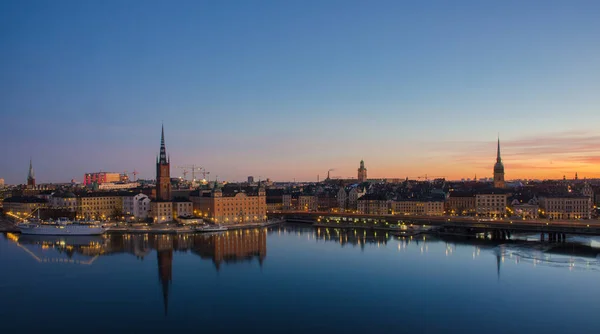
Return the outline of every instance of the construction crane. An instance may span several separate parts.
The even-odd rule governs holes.
[[[202,168],[202,172],[201,173],[203,176],[203,180],[207,180],[206,176],[210,174],[210,172],[207,172],[205,168]]]
[[[182,166],[177,166],[176,168],[184,169],[183,170],[184,178],[185,178],[188,172],[188,170],[191,171],[192,175],[192,181],[194,181],[196,180],[195,176],[195,172],[197,171],[201,171],[203,168],[197,165],[193,164],[192,165]]]

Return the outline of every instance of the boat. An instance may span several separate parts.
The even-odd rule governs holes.
[[[106,232],[107,228],[96,222],[75,222],[71,221],[67,218],[60,218],[56,221],[51,221],[47,222],[39,221],[26,221],[17,225],[22,234],[31,235],[54,235],[58,236],[65,235],[77,235],[81,236],[90,235],[100,235]]]
[[[220,232],[227,231],[227,227],[219,225],[207,225],[199,227],[196,228],[196,232]]]

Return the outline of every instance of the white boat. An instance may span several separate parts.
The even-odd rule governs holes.
[[[17,225],[22,234],[33,235],[100,235],[106,232],[107,228],[95,222],[73,222],[66,218],[61,218],[54,222],[24,222]]]
[[[219,225],[204,225],[206,226],[197,227],[196,230],[198,232],[220,232],[227,231],[227,227]]]

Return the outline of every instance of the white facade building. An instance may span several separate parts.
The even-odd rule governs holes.
[[[133,215],[136,219],[141,220],[147,218],[151,209],[150,198],[144,194],[140,193],[133,196],[127,196],[123,197],[123,214],[129,215]]]

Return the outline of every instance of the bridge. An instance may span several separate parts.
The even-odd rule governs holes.
[[[472,217],[424,216],[376,215],[345,213],[315,212],[306,212],[293,211],[289,212],[277,212],[267,214],[271,218],[282,218],[289,222],[304,223],[308,224],[357,228],[371,228],[395,230],[400,225],[422,225],[435,227],[439,233],[468,235],[480,233],[490,234],[491,238],[498,239],[508,239],[512,233],[540,233],[541,240],[559,241],[564,240],[566,234],[595,235],[600,235],[600,220],[552,220],[492,219]]]

